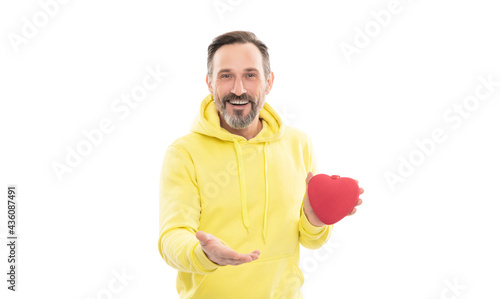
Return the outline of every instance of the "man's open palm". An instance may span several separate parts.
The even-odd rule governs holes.
[[[259,250],[256,250],[251,253],[247,254],[242,254],[238,253],[229,247],[221,243],[221,241],[210,233],[206,233],[202,231],[198,231],[196,234],[196,237],[200,242],[202,249],[210,260],[215,263],[219,265],[238,265],[252,261],[258,259],[260,252]]]

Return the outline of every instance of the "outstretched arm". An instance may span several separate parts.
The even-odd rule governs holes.
[[[225,265],[236,265],[252,261],[258,258],[260,252],[256,250],[247,254],[241,254],[234,251],[222,240],[208,233],[199,231],[199,220],[201,212],[201,205],[193,162],[187,152],[174,146],[170,146],[167,150],[163,162],[160,179],[160,234],[158,242],[158,248],[162,257],[169,266],[181,271],[202,274],[210,274],[220,266]]]
[[[195,235],[199,227],[199,221],[201,210],[201,205],[195,173],[195,169],[192,161],[188,153],[172,144],[167,150],[164,157],[160,175],[159,230],[158,248],[162,257],[169,266],[181,271],[202,274],[207,274],[216,270],[218,265],[209,260],[203,251]]]

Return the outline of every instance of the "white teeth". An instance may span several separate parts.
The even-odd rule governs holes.
[[[232,100],[234,101],[229,101],[231,104],[242,105],[249,103],[249,101],[244,101]]]

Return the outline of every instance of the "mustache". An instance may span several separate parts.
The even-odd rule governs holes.
[[[223,103],[225,103],[232,100],[237,100],[250,101],[251,103],[255,103],[255,102],[254,98],[245,93],[241,94],[243,95],[238,96],[232,93],[229,93],[222,98]]]

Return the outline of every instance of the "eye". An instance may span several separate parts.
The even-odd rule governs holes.
[[[253,78],[256,77],[256,74],[252,73],[250,73],[246,76]]]
[[[230,75],[228,74],[222,74],[220,77],[220,78],[225,79],[230,77]]]

